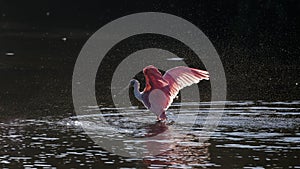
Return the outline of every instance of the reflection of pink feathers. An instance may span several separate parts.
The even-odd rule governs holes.
[[[146,81],[146,86],[143,92],[140,93],[138,89],[138,85],[134,85],[135,91],[135,95],[139,100],[143,102],[146,107],[156,114],[159,120],[163,120],[166,119],[165,112],[173,101],[173,100],[181,89],[191,85],[198,82],[203,79],[208,80],[209,76],[207,71],[200,70],[198,69],[181,66],[173,68],[167,71],[163,76],[156,67],[151,65],[144,68],[143,71]],[[135,79],[134,82],[139,83]]]

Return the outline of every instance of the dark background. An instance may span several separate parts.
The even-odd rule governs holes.
[[[107,23],[122,16],[139,12],[164,12],[176,15],[190,21],[201,29],[209,38],[218,52],[223,63],[228,83],[228,100],[251,100],[284,101],[299,100],[300,90],[300,78],[299,73],[300,65],[300,1],[294,0],[275,0],[257,1],[253,0],[219,1],[204,0],[186,1],[167,0],[163,1],[79,1],[55,1],[51,0],[31,1],[8,1],[0,0],[0,116],[9,117],[15,116],[23,117],[59,114],[73,114],[71,91],[72,72],[77,57],[83,45],[94,32]]]

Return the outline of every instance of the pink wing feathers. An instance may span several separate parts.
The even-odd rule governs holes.
[[[151,91],[149,90],[155,89],[159,89],[168,85],[168,81],[167,81],[164,79],[163,79],[162,75],[158,70],[157,68],[151,65],[149,66],[148,66],[143,69],[143,74],[144,72],[146,82],[146,86],[144,90],[144,92]]]
[[[198,82],[203,79],[208,80],[209,78],[209,73],[206,71],[193,68],[192,68],[181,66],[177,67],[176,67],[169,70],[164,74],[163,79],[167,81],[169,85],[169,91],[172,99],[174,99],[178,93],[182,88],[186,87]]]
[[[181,89],[192,84],[197,83],[201,80],[204,79],[208,80],[209,78],[208,72],[206,71],[196,69],[182,66],[176,67],[169,70],[163,76],[156,67],[151,65],[144,68],[143,72],[145,76],[146,86],[143,92],[145,98],[143,101],[144,105],[149,108],[156,113],[161,113],[167,109],[173,101],[173,100]],[[161,92],[164,92],[164,95],[160,95],[163,94],[154,90],[155,89],[160,89]],[[153,98],[151,104],[149,99],[149,97],[150,93]]]

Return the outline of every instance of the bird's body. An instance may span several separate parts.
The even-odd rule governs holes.
[[[208,72],[202,70],[181,66],[173,68],[169,70],[163,75],[159,72],[159,70],[155,67],[151,65],[144,68],[143,71],[146,81],[146,85],[142,93],[139,90],[139,83],[136,79],[131,80],[131,84],[133,85],[134,89],[134,94],[137,99],[142,102],[147,109],[156,114],[158,120],[166,120],[166,116],[165,112],[171,104],[178,93],[182,88],[186,87],[198,82],[203,79],[209,80]]]

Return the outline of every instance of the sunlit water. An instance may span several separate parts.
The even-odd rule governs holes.
[[[220,112],[220,109],[209,110],[209,103],[188,103],[176,104],[171,107],[169,115],[172,120],[176,121],[179,109],[181,114],[187,117],[197,114],[197,122],[175,123],[170,122],[164,123],[155,122],[155,117],[146,110],[135,107],[120,109],[100,108],[102,114],[94,114],[99,108],[91,106],[84,109],[89,114],[69,118],[53,117],[45,117],[34,119],[16,119],[9,121],[1,121],[0,126],[0,168],[162,168],[166,167],[173,168],[300,168],[300,102],[260,102],[243,101],[239,102],[226,102],[224,113],[218,127],[211,137],[203,143],[198,140],[202,138],[197,133],[203,129],[204,120],[210,111]],[[95,143],[96,140],[89,137],[96,137],[100,130],[99,137],[105,137],[113,140],[117,137],[120,142],[136,145],[141,144],[141,140],[146,137],[160,138],[162,142],[165,141],[169,147],[157,155],[140,158],[119,156],[107,150]],[[103,118],[113,127],[107,127],[98,122]],[[163,133],[172,134],[172,139],[168,137],[154,137]],[[145,148],[150,151],[151,145]]]

